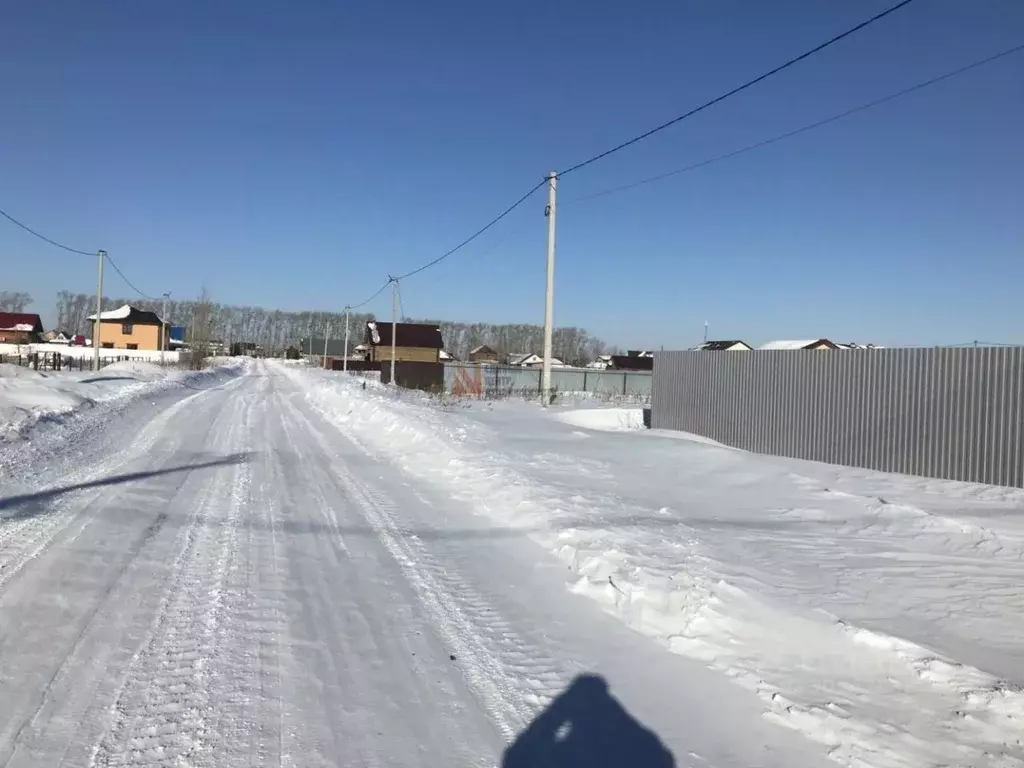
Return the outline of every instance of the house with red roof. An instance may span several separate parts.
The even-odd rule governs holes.
[[[43,331],[43,326],[39,315],[30,313],[0,312],[0,343],[15,344],[26,344],[39,342]]]

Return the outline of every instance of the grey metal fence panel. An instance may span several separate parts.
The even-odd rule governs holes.
[[[854,350],[844,351],[669,352],[656,354],[651,390],[653,428],[689,431],[747,450],[909,474],[1024,487],[1024,348]]]
[[[479,365],[464,363],[446,363],[444,372],[445,390],[450,393],[484,397],[506,397],[512,395],[526,395],[540,392],[542,372],[539,368]],[[645,399],[650,396],[653,378],[651,372],[616,371],[576,368],[553,368],[552,373],[552,387],[559,393],[592,393],[603,396],[627,396]]]
[[[560,368],[556,369],[552,369],[552,388],[558,392],[584,392],[588,383],[587,378],[587,371],[582,369],[569,369]]]

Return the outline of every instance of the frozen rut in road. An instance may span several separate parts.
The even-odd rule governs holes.
[[[565,591],[562,567],[527,539],[488,524],[469,506],[412,481],[400,468],[370,455],[311,407],[302,384],[271,365],[254,363],[240,376],[123,409],[93,434],[51,452],[35,476],[0,487],[0,766],[501,766],[504,749],[583,672],[603,675],[630,716],[598,731],[659,736],[680,764],[735,766],[817,766],[825,764],[823,750],[761,720],[756,705],[704,667],[670,654]],[[747,738],[733,738],[739,722]]]

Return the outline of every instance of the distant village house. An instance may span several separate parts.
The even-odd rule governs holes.
[[[521,354],[510,355],[508,361],[509,366],[532,368],[541,368],[544,364],[544,358],[534,353],[519,353]],[[565,367],[564,361],[552,356],[551,363],[551,367]]]
[[[759,347],[760,350],[810,350],[819,351],[836,350],[841,347],[828,339],[818,339],[816,340],[780,340],[770,342]]]
[[[652,371],[654,360],[653,355],[650,351],[633,350],[629,350],[626,355],[612,355],[609,362],[608,369],[612,370],[631,371]]]
[[[0,312],[0,343],[13,344],[26,344],[38,342],[43,332],[43,326],[39,315],[31,313]]]
[[[699,345],[694,349],[697,351],[752,351],[752,347],[741,340],[717,340],[713,341],[707,341]]]
[[[499,363],[499,355],[494,349],[487,345],[482,345],[472,349],[469,353],[469,363],[496,365]]]
[[[441,352],[443,348],[443,341],[440,329],[436,324],[406,323],[396,323],[395,328],[395,348],[394,357],[396,362],[423,362],[436,363],[441,362]],[[392,323],[371,321],[366,324],[365,343],[368,348],[367,359],[371,362],[390,362],[392,353]]]
[[[141,310],[126,303],[121,308],[100,312],[100,320],[99,347],[107,349],[144,350],[168,349],[167,327],[155,312]],[[88,316],[89,321],[95,325],[96,314]]]

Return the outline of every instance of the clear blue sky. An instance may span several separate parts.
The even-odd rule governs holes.
[[[395,2],[12,0],[0,24],[0,207],[53,237],[83,250],[105,247],[142,291],[194,297],[205,285],[217,300],[290,309],[339,309],[372,293],[386,278],[437,256],[478,228],[551,170],[563,168],[695,106],[892,4],[892,0],[690,0],[626,3],[607,0]],[[712,337],[747,339],[826,337],[892,344],[1024,341],[1020,299],[1024,266],[1024,54],[807,134],[664,182],[571,206],[572,198],[692,163],[786,131],[1024,41],[1024,4],[1018,0],[919,0],[860,34],[717,107],[565,179],[560,186],[556,322],[582,326],[619,345],[678,347],[698,340],[708,319]],[[478,242],[402,286],[406,313],[467,321],[542,322],[546,224],[540,194]],[[0,220],[2,288],[28,290],[46,317],[60,288],[94,292],[94,260],[57,251]],[[129,292],[113,275],[107,295]],[[387,314],[391,302],[384,296],[369,308]]]

